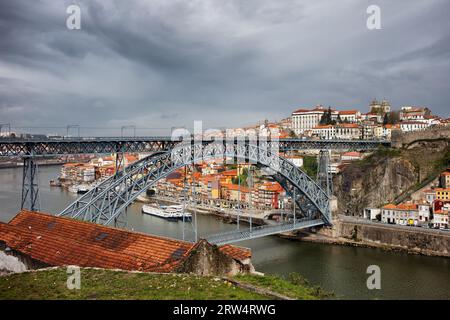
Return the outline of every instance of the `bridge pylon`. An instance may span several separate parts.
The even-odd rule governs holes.
[[[115,159],[115,174],[117,178],[120,175],[126,175],[126,161],[125,150],[124,146],[120,143],[116,148]],[[127,212],[128,208],[127,207],[122,211],[115,217],[113,222],[115,227],[120,228],[126,228],[128,224],[127,223]],[[126,189],[129,187],[124,180],[119,187],[119,189]]]
[[[327,194],[330,198],[333,193],[333,185],[332,178],[330,162],[331,163],[330,157],[331,150],[322,150],[319,152],[318,161],[317,182]]]
[[[33,157],[25,157],[23,161],[23,171],[21,203],[21,209],[28,209],[32,211],[40,211],[39,183],[38,182],[38,165]]]

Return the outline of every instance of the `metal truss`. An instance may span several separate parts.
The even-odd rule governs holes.
[[[320,219],[320,213],[315,205],[306,197],[304,193],[296,191],[295,186],[286,179],[286,178],[279,174],[275,174],[273,177],[283,188],[287,195],[291,197],[293,201],[293,205],[301,211],[297,212],[294,220],[305,218],[312,219]],[[331,221],[331,216],[329,220]]]
[[[38,176],[38,166],[32,157],[24,158],[23,167],[23,179],[22,186],[21,205],[21,209],[28,209],[32,211],[39,211],[40,209],[39,191]]]
[[[114,153],[118,150],[128,153],[139,152],[146,152],[167,151],[172,149],[183,140],[169,137],[122,137],[112,138],[92,137],[90,138],[43,139],[35,140],[30,139],[22,140],[0,138],[0,157],[50,156],[81,154],[109,154]],[[359,150],[359,151],[376,149],[380,146],[390,147],[391,142],[383,140],[315,140],[289,139],[279,139],[279,150],[283,152],[287,151],[296,150]],[[213,140],[204,140],[203,144],[210,144]]]
[[[127,167],[127,172],[120,171],[82,196],[60,213],[59,215],[75,218],[107,225],[112,223],[121,212],[136,199],[138,195],[172,172],[189,164],[213,158],[222,158],[226,162],[233,158],[233,163],[244,160],[251,164],[258,164],[272,169],[274,173],[281,176],[294,187],[298,195],[304,195],[320,215],[322,223],[331,224],[331,218],[328,194],[313,180],[304,172],[289,161],[269,151],[277,149],[273,142],[249,141],[232,143],[221,141],[207,144],[192,142],[177,145],[173,150],[160,154],[149,156]]]
[[[128,139],[124,138],[113,139],[91,138],[86,138],[59,140],[44,140],[40,141],[18,140],[13,140],[9,141],[5,139],[0,139],[0,157],[20,157],[32,155],[36,157],[41,156],[55,156],[64,155],[87,154],[108,154],[115,153],[119,150],[129,153],[150,152],[169,150],[181,141],[171,141],[170,139],[154,137],[145,139],[133,138]]]

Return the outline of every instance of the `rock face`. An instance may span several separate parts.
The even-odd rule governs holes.
[[[407,160],[400,157],[376,157],[371,161],[349,165],[334,179],[335,193],[338,200],[337,208],[339,213],[354,215],[359,215],[366,207],[378,207],[386,203],[393,201],[397,196],[406,191],[418,182],[418,174],[413,164]]]
[[[410,200],[410,195],[418,189],[430,184],[443,170],[450,166],[450,143],[446,141],[418,141],[413,143],[406,149],[397,150],[393,149],[378,150],[361,161],[356,161],[346,166],[341,173],[334,177],[334,194],[337,199],[337,213],[351,215],[361,215],[364,209],[368,207],[379,207],[391,202],[396,199],[401,201]]]

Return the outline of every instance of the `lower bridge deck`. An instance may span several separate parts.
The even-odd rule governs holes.
[[[287,232],[303,229],[321,225],[324,225],[324,221],[320,219],[314,220],[306,219],[304,220],[298,220],[295,222],[272,225],[265,225],[251,228],[239,229],[222,233],[218,233],[204,236],[207,241],[213,244],[220,245],[229,244],[233,243],[262,237]]]

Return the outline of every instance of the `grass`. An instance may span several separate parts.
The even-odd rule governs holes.
[[[81,269],[81,290],[68,290],[67,283],[68,275],[65,268],[57,268],[32,272],[18,273],[0,277],[0,300],[31,299],[43,299],[47,300],[70,299],[93,300],[97,299],[128,300],[134,299],[167,300],[179,299],[184,300],[199,300],[212,299],[235,300],[258,300],[271,299],[268,296],[237,287],[229,282],[216,277],[207,277],[183,274],[167,274],[133,273],[118,271],[98,269]],[[314,299],[320,297],[314,294],[314,288],[307,288],[273,276],[264,276],[237,276],[235,280],[244,282],[272,290],[291,297],[301,299]]]
[[[380,161],[381,160],[379,159],[400,157],[402,154],[401,150],[381,146],[373,152],[373,153],[362,159],[354,162],[357,165],[361,167],[367,167],[375,165],[376,163]]]
[[[292,273],[286,278],[275,275],[267,275],[263,276],[253,275],[237,275],[234,279],[240,282],[250,284],[262,288],[293,298],[300,300],[311,300],[328,298],[333,296],[333,294],[324,290],[318,286],[311,286],[305,278],[296,273]]]

